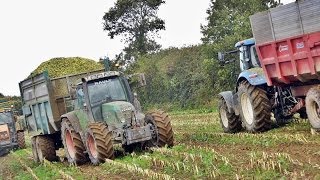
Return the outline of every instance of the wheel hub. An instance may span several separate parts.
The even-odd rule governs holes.
[[[227,113],[225,108],[223,107],[221,107],[220,110],[220,116],[222,117],[220,117],[222,121],[223,125],[223,126],[227,128],[229,124],[228,123]]]
[[[149,128],[150,126],[150,130],[152,138],[151,140],[150,140],[153,146],[159,145],[158,144],[158,135],[157,130],[154,124],[152,123],[148,123],[150,124]]]
[[[244,119],[249,125],[253,124],[254,118],[253,109],[250,99],[246,93],[243,93],[241,96],[241,105],[244,118]]]
[[[75,158],[75,152],[76,152],[72,136],[70,131],[69,130],[65,130],[66,142],[67,149],[68,153],[69,154],[71,158]]]
[[[90,152],[92,156],[96,159],[98,156],[98,154],[96,146],[95,141],[92,135],[89,135],[88,137],[87,144]]]
[[[313,101],[312,104],[312,108],[313,112],[312,112],[315,116],[316,114],[316,116],[319,120],[320,116],[320,108],[317,102],[315,101]]]

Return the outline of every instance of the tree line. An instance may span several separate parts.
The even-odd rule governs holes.
[[[237,62],[223,66],[220,66],[217,59],[217,53],[220,51],[232,50],[236,42],[252,37],[249,16],[257,12],[263,11],[280,4],[282,2],[275,0],[211,0],[210,5],[207,10],[207,24],[201,24],[201,32],[203,36],[201,45],[179,48],[160,49],[161,46],[153,40],[158,31],[165,29],[165,21],[157,17],[158,7],[166,2],[159,0],[118,0],[112,8],[103,17],[105,26],[104,29],[109,32],[111,38],[118,35],[122,35],[127,46],[123,49],[125,50],[113,61],[131,65],[125,69],[127,73],[138,72],[142,72],[146,74],[147,86],[136,90],[145,106],[150,107],[158,106],[164,109],[174,109],[207,108],[211,109],[216,103],[217,94],[222,91],[229,90],[233,90],[239,69]]]

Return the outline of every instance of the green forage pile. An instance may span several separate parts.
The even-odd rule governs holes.
[[[79,57],[66,57],[68,58],[62,57],[57,57],[59,58],[54,58],[49,60],[42,63],[31,73],[29,77],[35,75],[39,74],[47,70],[50,78],[54,78],[63,76],[67,75],[76,74],[84,72],[89,72],[91,71],[103,69],[104,67],[102,64],[90,59],[83,58]]]

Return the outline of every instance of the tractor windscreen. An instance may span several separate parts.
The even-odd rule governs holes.
[[[96,106],[106,102],[119,101],[128,101],[128,97],[125,90],[124,86],[120,78],[116,77],[111,77],[100,79],[89,82],[88,83],[88,90],[89,98],[91,106]]]
[[[0,124],[4,124],[9,123],[12,121],[12,116],[10,112],[1,112],[0,115]]]

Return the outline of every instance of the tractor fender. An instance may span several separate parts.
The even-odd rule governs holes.
[[[231,113],[236,113],[234,114],[239,115],[239,111],[237,107],[237,94],[232,92],[233,91],[227,91],[219,93],[219,96],[223,98],[226,103],[228,108],[228,112]]]
[[[81,127],[80,122],[74,111],[67,113],[61,116],[61,121],[62,123],[62,119],[67,118],[70,122],[75,131],[79,133],[82,132],[82,128]]]
[[[239,83],[245,80],[249,82],[251,85],[255,86],[267,84],[266,78],[265,76],[262,68],[253,68],[251,69],[245,70],[239,74],[237,82],[237,85],[239,85]]]

